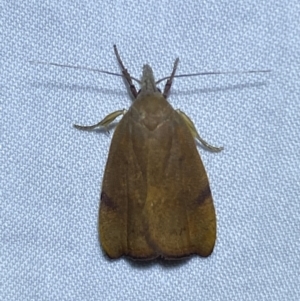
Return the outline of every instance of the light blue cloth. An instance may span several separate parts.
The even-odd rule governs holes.
[[[156,300],[240,300],[300,300],[300,204],[299,195],[300,69],[300,5],[298,0],[286,1],[247,0],[243,1],[70,1],[24,1],[2,2],[1,77],[1,181],[0,300]],[[121,56],[131,75],[139,78],[143,63],[150,63],[158,79],[169,75],[175,58],[180,57],[178,74],[211,71],[272,69],[272,73],[243,74],[196,77],[176,79],[170,97],[173,106],[182,110],[191,117],[203,138],[213,145],[224,146],[225,150],[217,155],[198,147],[209,176],[218,218],[218,240],[212,256],[206,259],[195,257],[183,262],[168,262],[136,263],[125,259],[110,261],[103,256],[97,237],[97,218],[101,183],[112,134],[79,132],[72,127],[73,123],[94,124],[112,111],[129,107],[131,101],[120,78],[86,71],[30,64],[29,60],[39,60],[98,68],[119,73],[112,46],[117,43]]]

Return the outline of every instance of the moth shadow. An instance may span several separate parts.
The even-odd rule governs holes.
[[[106,95],[121,96],[127,97],[127,93],[123,91],[114,89],[111,89],[103,87],[97,87],[89,85],[68,84],[61,83],[57,82],[50,82],[44,83],[34,82],[36,83],[31,83],[31,86],[35,88],[49,89],[53,90],[57,90],[79,92],[88,92],[90,93],[99,95],[100,94]]]
[[[108,136],[109,136],[114,132],[110,132],[113,131],[115,129],[119,122],[120,121],[115,121],[109,124],[109,125],[105,127],[101,127],[94,130],[94,132],[98,133],[105,134]]]
[[[199,88],[191,89],[187,91],[185,90],[183,91],[174,89],[171,94],[171,95],[178,96],[183,95],[187,96],[188,95],[193,96],[199,94],[208,94],[213,93],[230,91],[241,90],[256,88],[260,88],[268,85],[269,83],[266,81],[259,81],[261,82],[249,83],[241,84],[227,85],[218,87],[208,88]]]
[[[183,259],[167,260],[162,258],[158,258],[153,260],[145,261],[138,260],[134,260],[125,257],[125,259],[131,267],[135,268],[136,269],[148,269],[153,267],[154,266],[159,265],[165,269],[170,269],[177,268],[181,266],[186,265],[191,259],[190,257],[184,258]]]

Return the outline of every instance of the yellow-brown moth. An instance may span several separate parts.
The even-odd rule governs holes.
[[[99,213],[99,235],[102,246],[106,254],[111,258],[118,258],[122,256],[127,256],[134,259],[147,260],[159,257],[167,259],[178,259],[194,254],[206,257],[212,253],[216,239],[216,215],[208,179],[206,172],[196,147],[195,138],[201,142],[212,151],[219,151],[223,148],[212,147],[199,136],[191,119],[181,111],[173,109],[167,99],[179,60],[175,60],[172,73],[167,79],[163,93],[158,88],[154,78],[152,69],[148,64],[144,65],[139,92],[135,87],[132,80],[137,80],[131,77],[121,61],[116,46],[113,47],[124,77],[130,88],[134,101],[128,111],[119,110],[108,115],[100,122],[91,126],[83,126],[75,125],[76,129],[89,130],[108,125],[120,115],[124,115],[116,127],[111,144],[103,180]]]

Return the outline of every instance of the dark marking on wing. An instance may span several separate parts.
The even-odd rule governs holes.
[[[209,197],[211,197],[211,191],[209,185],[205,185],[207,186],[201,191],[196,200],[196,203],[199,205],[203,204],[204,201]]]
[[[114,210],[118,207],[117,206],[113,201],[105,192],[101,192],[101,201],[103,205],[110,209]]]

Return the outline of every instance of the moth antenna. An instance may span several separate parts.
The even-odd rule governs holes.
[[[215,75],[232,74],[236,74],[255,73],[265,73],[273,71],[269,69],[266,70],[255,70],[237,71],[224,71],[206,72],[201,72],[197,73],[185,74],[174,75],[173,78],[188,77],[198,76],[207,75]],[[167,76],[157,81],[156,84],[158,84],[163,81],[166,80],[170,79],[172,75],[171,76]]]
[[[116,76],[122,77],[125,75],[117,73],[103,70],[95,68],[86,67],[77,65],[59,64],[60,63],[41,61],[33,60],[28,62],[31,64],[42,65],[47,65],[59,67],[74,69],[79,70],[83,70],[90,71],[98,73],[106,74]],[[132,80],[137,81],[135,82],[140,83],[140,80],[136,79],[137,78],[132,77],[128,74]]]
[[[49,65],[58,67],[71,68],[71,69],[84,70],[100,73],[102,73],[110,75],[118,76],[122,77],[123,75],[121,74],[107,71],[98,69],[96,68],[92,68],[76,65],[61,64],[52,62],[41,61],[37,61],[33,60],[34,61],[29,61],[29,63],[34,64]]]

